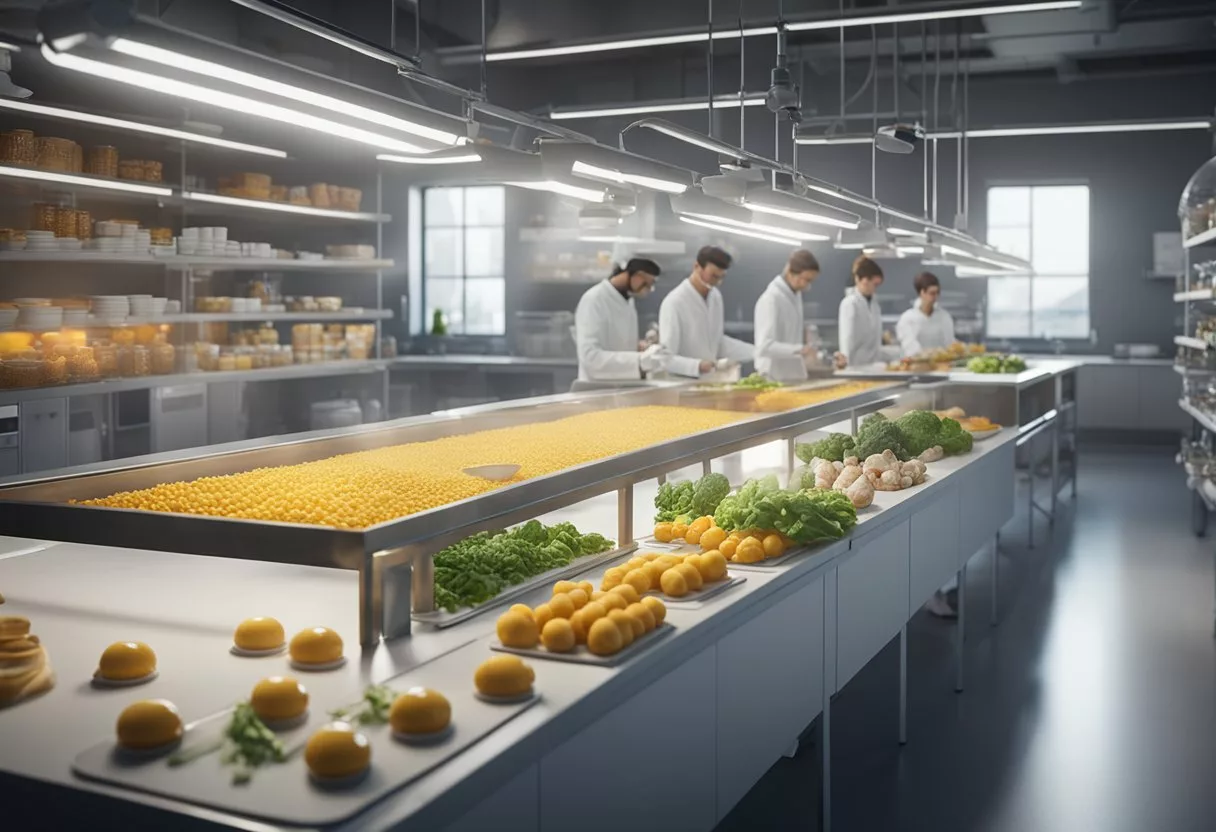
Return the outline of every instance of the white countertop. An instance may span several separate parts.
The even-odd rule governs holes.
[[[128,701],[160,696],[176,702],[188,722],[216,712],[245,697],[257,678],[289,671],[285,656],[246,660],[227,653],[233,627],[246,616],[274,615],[291,634],[305,626],[330,625],[344,636],[351,661],[337,672],[300,675],[313,697],[313,707],[327,708],[357,698],[365,683],[380,681],[473,641],[485,648],[463,650],[462,676],[442,681],[450,689],[470,684],[473,670],[489,653],[496,615],[492,612],[441,632],[415,625],[415,635],[360,652],[357,642],[357,587],[354,572],[68,544],[45,544],[0,537],[0,588],[9,599],[2,612],[28,616],[57,673],[57,686],[47,695],[0,712],[0,771],[204,816],[188,806],[77,779],[70,771],[71,760],[82,749],[109,736],[117,713]],[[851,534],[765,572],[748,571],[747,581],[697,609],[671,608],[668,618],[677,630],[648,651],[618,667],[608,668],[533,660],[541,703],[433,772],[360,815],[344,828],[377,829],[407,821],[408,829],[434,829],[450,821],[528,764],[647,684],[657,670],[690,655],[732,627],[737,617],[848,551],[851,540],[909,515],[950,477],[1017,436],[1008,430],[976,443],[973,453],[931,463],[926,484],[899,492],[879,492]],[[160,677],[136,689],[98,691],[88,683],[99,654],[113,640],[147,641],[159,654]],[[785,444],[773,443],[715,461],[732,482],[784,469]],[[611,534],[616,525],[616,494],[597,497],[545,519],[570,519],[582,529]],[[650,529],[657,483],[651,481],[635,487],[635,527],[643,537]],[[239,827],[256,828],[236,817],[211,815],[211,819]],[[519,600],[538,604],[549,595],[547,587]],[[20,551],[40,544],[46,549],[21,555]],[[699,477],[700,466],[679,473]]]

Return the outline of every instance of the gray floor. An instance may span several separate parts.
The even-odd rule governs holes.
[[[988,627],[990,558],[978,555],[971,566],[966,692],[953,694],[952,626],[922,613],[909,626],[909,743],[901,749],[896,742],[898,659],[894,641],[833,700],[834,829],[1023,832],[1184,832],[1216,829],[1216,642],[1213,638],[1215,540],[1199,540],[1190,533],[1190,500],[1171,450],[1092,449],[1082,459],[1079,499],[1065,502],[1051,538],[1040,532],[1037,549],[1027,550],[1024,507],[1002,535],[1002,617],[997,629]],[[817,829],[819,754],[812,735],[795,758],[778,762],[721,824],[718,830]]]

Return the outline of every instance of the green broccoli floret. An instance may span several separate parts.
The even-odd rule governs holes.
[[[927,449],[941,443],[942,420],[930,411],[920,410],[914,410],[906,413],[895,420],[905,439],[905,446],[909,454],[917,456]]]
[[[944,453],[948,455],[967,453],[972,450],[974,438],[970,432],[964,429],[958,421],[950,418],[945,418],[941,420],[942,428],[938,443],[942,446]]]
[[[695,484],[692,505],[693,513],[699,517],[713,514],[722,500],[729,494],[731,490],[729,480],[724,474],[714,472],[705,475]]]
[[[904,437],[899,427],[880,413],[875,413],[866,418],[858,428],[855,447],[853,452],[861,461],[872,454],[880,454],[889,449],[901,460],[909,460],[911,456],[907,450]]]
[[[691,481],[683,481],[677,484],[665,483],[660,487],[655,499],[656,516],[654,522],[671,522],[678,516],[691,513],[693,509],[694,486]]]
[[[854,454],[854,438],[845,433],[831,433],[825,438],[814,443],[800,444],[795,447],[795,453],[801,461],[808,462],[815,457],[832,461],[843,461],[846,457]]]

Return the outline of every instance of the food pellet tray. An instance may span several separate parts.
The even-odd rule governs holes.
[[[664,621],[653,630],[636,639],[627,647],[610,656],[599,656],[590,652],[586,645],[577,645],[574,651],[566,653],[555,653],[546,650],[542,647],[530,648],[517,648],[505,646],[496,641],[490,646],[494,650],[518,655],[522,657],[610,667],[623,663],[646,649],[663,637],[674,630],[674,625]]]

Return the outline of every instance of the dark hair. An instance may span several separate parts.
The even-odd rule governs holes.
[[[855,280],[862,278],[884,277],[884,273],[878,263],[864,255],[857,257],[852,266],[852,273]]]
[[[804,249],[799,249],[791,253],[788,262],[788,268],[791,273],[796,274],[808,271],[820,271],[820,264],[812,252]]]
[[[729,269],[733,261],[731,255],[723,249],[715,246],[704,246],[698,252],[696,258],[696,262],[699,266],[704,267],[709,264],[713,264],[724,270]]]
[[[914,279],[914,287],[918,295],[931,287],[936,286],[940,288],[940,282],[936,275],[926,271],[916,275]]]
[[[631,258],[624,266],[616,265],[611,277],[614,277],[622,273],[626,273],[631,276],[638,272],[643,272],[657,277],[661,274],[661,270],[658,264],[654,261],[647,258]]]

